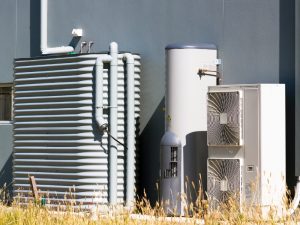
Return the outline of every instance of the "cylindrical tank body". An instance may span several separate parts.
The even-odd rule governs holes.
[[[169,200],[171,204],[170,195],[165,193],[172,193],[173,196],[186,195],[197,192],[199,190],[192,190],[189,194],[189,190],[183,190],[186,176],[190,181],[198,184],[199,178],[199,174],[203,174],[203,179],[206,175],[207,145],[207,105],[206,100],[208,86],[212,86],[216,85],[216,63],[217,55],[216,46],[209,44],[188,45],[176,44],[166,46],[166,70],[165,119],[166,132],[161,143],[161,175],[160,196],[163,201]],[[178,152],[178,177],[168,176],[164,176],[163,165],[166,160],[170,160],[170,166],[173,160],[168,156],[172,153],[165,153],[173,148],[167,148],[164,143],[165,135],[170,136],[170,131],[175,137],[174,148],[180,141],[180,145]],[[176,203],[176,206],[170,204],[168,211],[175,208],[178,214],[183,214],[184,205]],[[199,75],[199,69],[208,71],[208,75]]]

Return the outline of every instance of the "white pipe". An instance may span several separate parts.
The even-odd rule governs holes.
[[[288,214],[291,215],[294,213],[298,206],[300,201],[300,177],[298,177],[297,185],[296,186],[295,191],[295,195],[293,200],[291,204],[291,208],[288,210]]]
[[[134,99],[134,58],[132,54],[126,53],[123,57],[124,60],[126,60],[127,74],[127,162],[126,167],[127,165],[126,172],[126,206],[133,206],[134,200],[134,188],[135,178],[134,173],[135,143],[135,122]]]
[[[118,64],[118,46],[116,42],[112,42],[110,45],[110,54],[112,58],[110,66],[110,115],[109,119],[110,133],[111,134],[109,140],[110,145],[109,152],[109,200],[110,204],[117,204],[117,143],[112,137],[117,138],[117,119],[118,121],[117,114],[117,86]]]
[[[103,130],[102,129],[106,128],[107,124],[103,117],[103,64],[106,62],[111,62],[112,58],[110,55],[100,55],[102,56],[98,56],[96,60],[96,69],[95,74],[96,72],[95,81],[95,116],[96,122],[99,128],[99,129]]]
[[[67,53],[75,51],[73,50],[75,49],[71,46],[65,46],[49,48],[47,44],[47,34],[48,28],[47,30],[48,21],[47,23],[48,15],[48,0],[41,0],[41,9],[40,14],[41,12],[40,19],[41,17],[40,26],[40,36],[41,40],[40,41],[40,45],[41,53],[44,54],[48,54]]]

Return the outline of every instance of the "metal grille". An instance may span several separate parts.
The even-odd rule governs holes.
[[[240,201],[241,187],[241,170],[240,159],[208,159],[208,185],[207,189],[209,198],[213,207],[216,207],[220,203],[226,203],[230,198],[234,199],[238,202]]]
[[[35,176],[40,192],[48,197],[51,202],[62,201],[67,202],[73,200],[85,204],[104,204],[108,202],[108,138],[106,134],[100,134],[94,120],[94,66],[98,54],[96,54],[28,59],[15,59],[14,128],[14,193],[26,201],[28,200],[29,185],[28,176]],[[122,60],[123,55],[120,53],[118,63],[118,128],[117,137],[120,142],[125,143],[126,127],[125,115],[126,111],[126,89],[124,69],[125,65]],[[118,179],[117,196],[119,202],[123,202],[125,189],[125,153],[123,145],[118,145]],[[139,57],[135,55],[135,107],[136,117],[139,117],[140,67]],[[108,105],[109,89],[108,69],[104,69],[104,88],[103,92],[104,98],[104,118],[108,120],[109,109]]]
[[[216,92],[214,93],[208,93],[208,120],[207,124],[208,134],[208,146],[238,146],[242,144],[241,132],[241,116],[240,97],[239,92]]]

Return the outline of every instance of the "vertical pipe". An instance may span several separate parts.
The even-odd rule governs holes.
[[[41,12],[40,19],[40,49],[42,54],[51,54],[64,53],[73,52],[74,50],[75,49],[71,46],[65,46],[48,48],[47,35],[47,27],[48,21],[47,23],[48,17],[48,0],[41,0],[40,5],[40,14]]]
[[[111,62],[112,58],[110,55],[102,55],[96,58],[96,67],[95,74],[96,72],[95,79],[95,119],[99,129],[103,129],[107,126],[107,122],[104,120],[103,115],[103,66],[104,62]]]
[[[112,137],[117,137],[117,119],[118,121],[117,114],[117,78],[118,70],[117,72],[118,62],[118,46],[116,42],[112,42],[110,45],[110,54],[112,58],[110,66],[110,115],[109,119],[110,131],[110,136],[109,141],[110,145],[109,160],[109,200],[110,204],[117,204],[117,143]]]
[[[135,127],[134,114],[135,116],[134,107],[134,58],[132,54],[126,53],[123,58],[126,62],[127,72],[127,124],[127,150],[126,179],[126,206],[132,206],[134,199],[134,188],[135,178],[134,174],[135,142]]]
[[[42,52],[47,49],[47,20],[48,14],[47,16],[48,8],[48,1],[46,0],[41,0],[40,5],[41,9],[40,14],[40,33],[41,31],[40,38],[40,44],[41,52]]]

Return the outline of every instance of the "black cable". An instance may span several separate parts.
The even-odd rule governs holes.
[[[109,152],[103,145],[101,141],[100,146],[103,150],[105,154],[108,154]]]
[[[109,153],[108,149],[104,148],[102,144],[103,143],[100,143],[100,147],[103,149],[104,153],[108,155]],[[124,159],[126,157],[122,156],[119,156],[116,158],[120,159]],[[118,143],[123,144],[121,142]],[[125,146],[124,147],[127,149]]]
[[[127,146],[125,144],[121,142],[116,138],[112,135],[111,134],[108,129],[108,128],[107,126],[104,130],[109,136],[119,144],[123,146],[126,150],[127,148]]]

